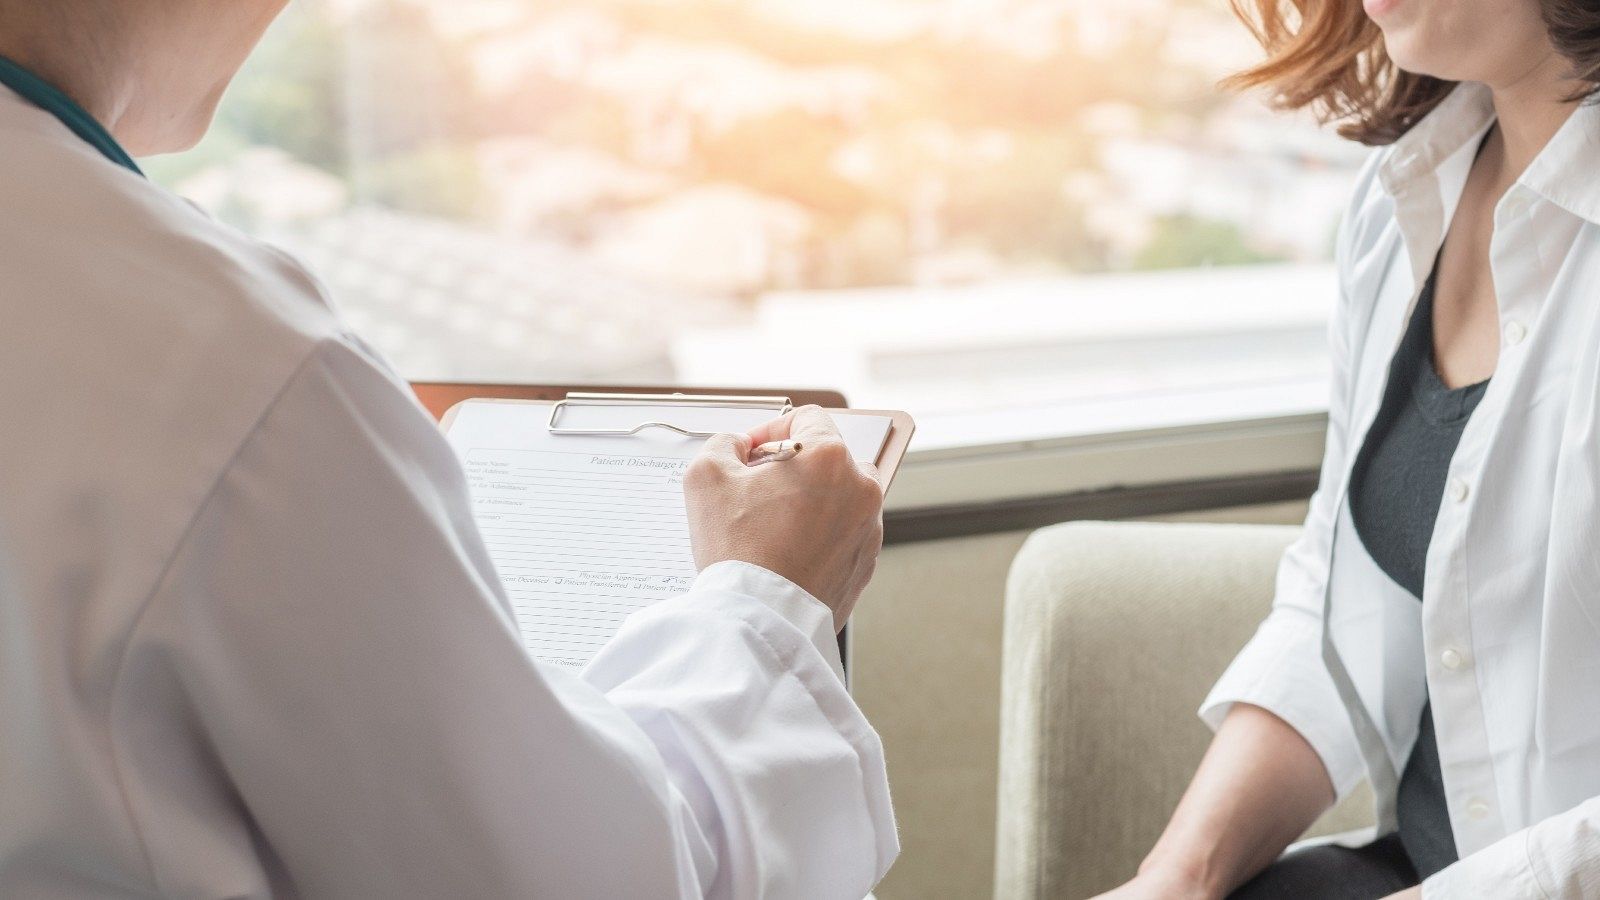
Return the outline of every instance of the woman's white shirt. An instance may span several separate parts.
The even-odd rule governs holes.
[[[1360,179],[1336,249],[1342,294],[1330,329],[1334,364],[1326,453],[1303,534],[1282,559],[1273,611],[1208,697],[1200,713],[1214,728],[1235,701],[1263,706],[1293,725],[1316,748],[1341,796],[1366,776],[1377,794],[1380,828],[1393,828],[1394,788],[1414,743],[1424,702],[1431,696],[1445,790],[1460,862],[1427,881],[1424,896],[1522,898],[1600,895],[1600,176],[1600,107],[1581,105],[1497,205],[1490,255],[1502,336],[1497,369],[1455,452],[1428,553],[1422,604],[1378,569],[1351,525],[1347,497],[1351,466],[1381,402],[1390,363],[1462,191],[1476,148],[1494,119],[1488,91],[1465,83],[1397,143],[1374,154]]]
[[[581,677],[535,663],[525,652],[473,520],[457,460],[402,381],[342,326],[317,283],[289,258],[234,232],[99,156],[51,117],[0,88],[0,428],[0,896],[341,897],[863,897],[899,852],[879,739],[843,688],[829,610],[789,582],[757,567],[730,562],[707,569],[689,592],[637,614]]]

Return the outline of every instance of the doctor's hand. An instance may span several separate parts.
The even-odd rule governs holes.
[[[713,436],[689,468],[685,480],[685,495],[693,550],[697,566],[702,569],[717,562],[735,560],[760,566],[785,577],[832,609],[836,629],[842,627],[874,571],[881,546],[883,491],[872,468],[855,462],[831,418],[817,406],[802,407],[747,434]],[[746,465],[752,447],[776,440],[798,440],[804,449],[791,459],[754,466]]]

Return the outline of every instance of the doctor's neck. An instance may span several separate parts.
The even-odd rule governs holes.
[[[205,133],[225,88],[287,0],[0,0],[0,53],[62,91],[104,127],[135,156],[188,149]]]
[[[0,0],[0,54],[25,68],[71,98],[121,141],[128,144],[127,121],[136,93],[137,74],[129,63],[131,49],[118,47],[116,37],[120,17],[112,4],[90,3],[67,0],[40,3],[35,0]]]

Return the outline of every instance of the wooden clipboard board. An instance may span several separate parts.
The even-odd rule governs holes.
[[[852,409],[847,407],[844,396],[836,391],[734,388],[632,387],[584,385],[527,385],[430,382],[416,382],[412,386],[418,398],[440,423],[441,428],[448,429],[456,407],[467,399],[551,406],[573,395],[593,394],[652,395],[668,398],[679,394],[687,398],[707,396],[754,397],[784,396],[795,405],[819,405],[832,415],[867,415],[888,417],[892,426],[877,460],[878,479],[886,491],[891,485],[916,429],[911,415],[901,411]]]

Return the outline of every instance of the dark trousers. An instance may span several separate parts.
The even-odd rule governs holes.
[[[1230,900],[1350,900],[1376,900],[1420,883],[1398,835],[1392,834],[1359,848],[1325,845],[1309,847],[1285,855],[1232,894]]]

